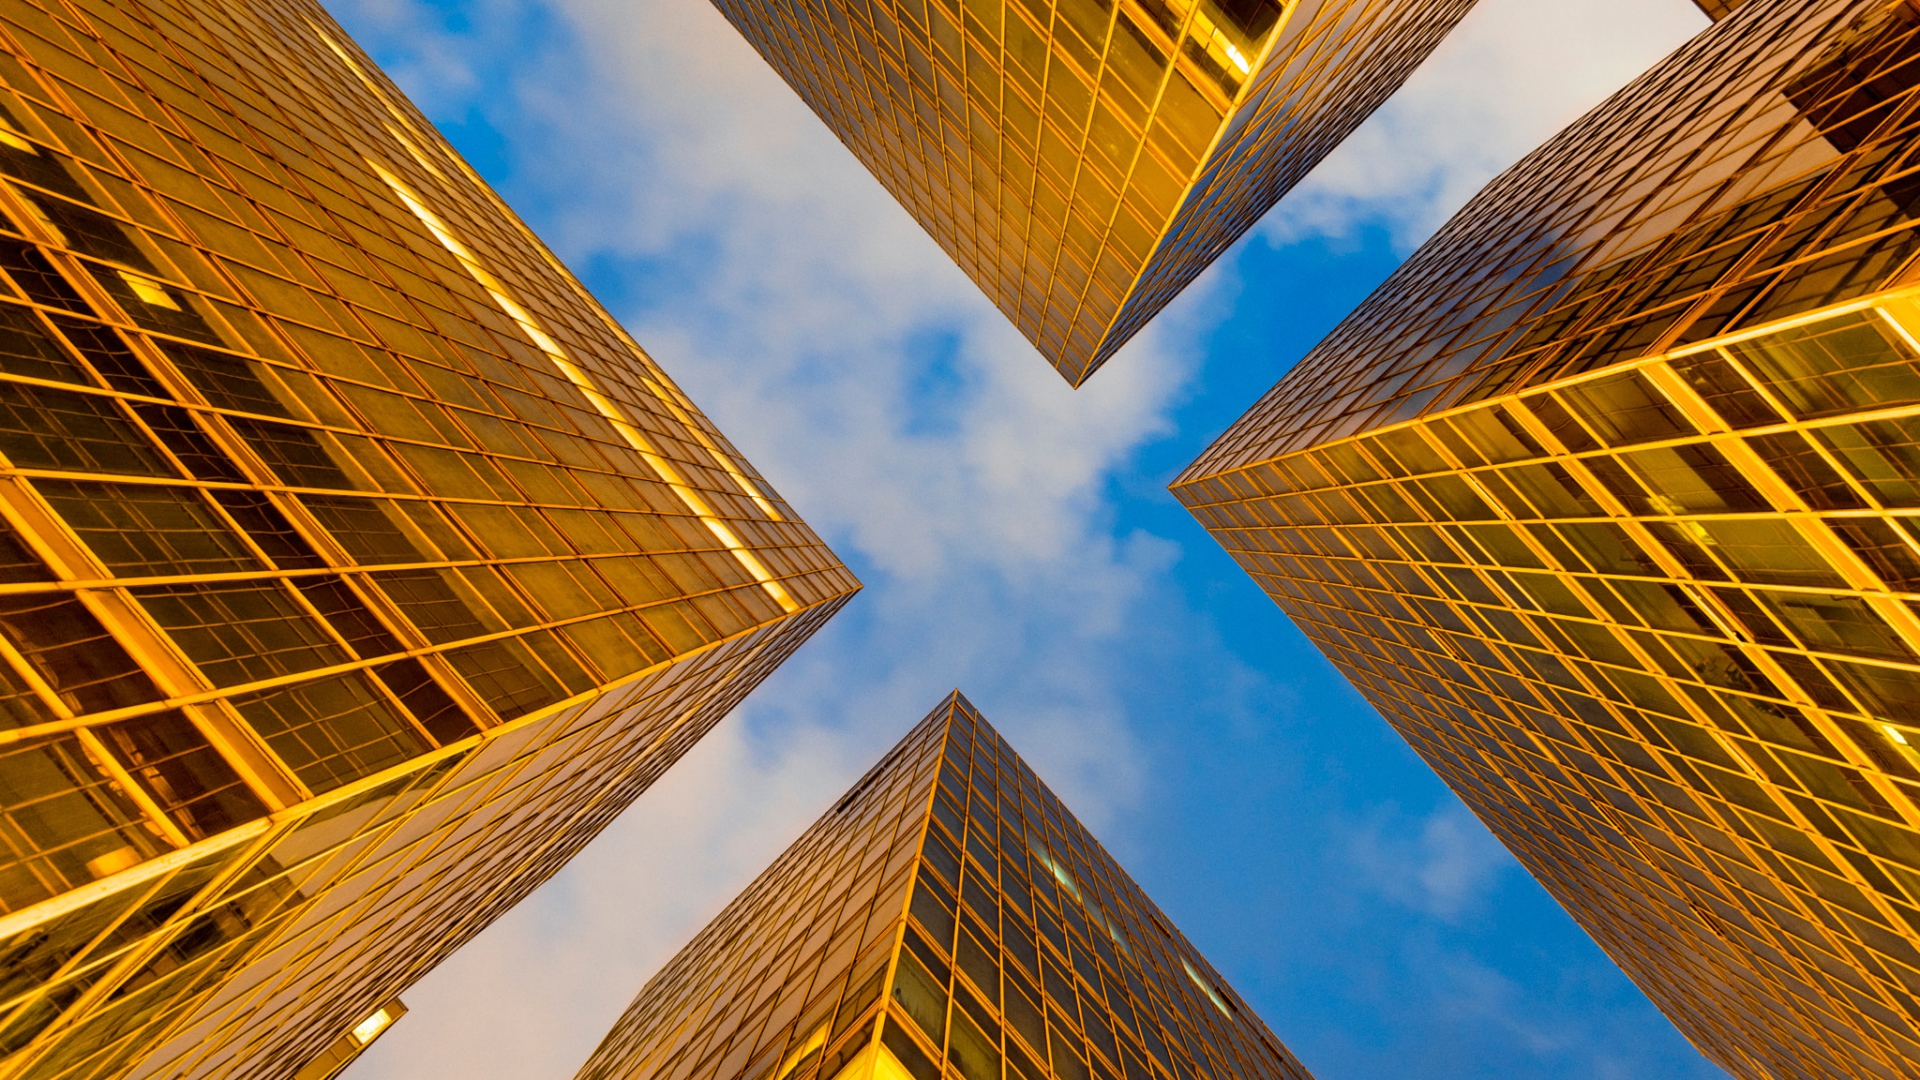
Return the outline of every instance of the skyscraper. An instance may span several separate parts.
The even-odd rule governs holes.
[[[885,0],[776,4],[747,0],[714,0],[724,14],[1070,383],[1078,386],[1392,93],[1471,6],[1471,0],[1122,0]]]
[[[646,985],[579,1074],[584,1080],[940,1080],[1022,1080],[1309,1079],[1305,1070],[975,709],[957,692],[935,709]]]
[[[1750,0],[1494,181],[1175,481],[1176,495],[1706,1054],[1742,1079],[1920,1076],[1920,517],[1920,293],[1914,288],[1920,201],[1920,11],[1905,0]]]
[[[349,1058],[399,1011],[393,995],[551,874],[847,598],[858,583],[315,5],[301,0],[126,0],[111,4],[3,0],[0,15],[0,834],[0,1077],[318,1077]]]

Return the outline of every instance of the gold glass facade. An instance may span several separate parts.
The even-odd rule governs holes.
[[[858,588],[850,574],[320,10],[303,0],[0,0],[0,1078],[287,1077],[326,1068],[385,1002],[554,871]]]
[[[1494,182],[1177,480],[1175,494],[1707,1055],[1742,1079],[1920,1077],[1920,289],[1920,222],[1920,10],[1902,0],[1750,0]]]
[[[826,0],[802,4],[715,0],[724,14],[1070,383],[1078,386],[1392,93],[1471,6],[1471,0]]]
[[[583,1080],[1310,1080],[1307,1072],[971,705],[957,691],[925,719],[647,984],[578,1076]]]

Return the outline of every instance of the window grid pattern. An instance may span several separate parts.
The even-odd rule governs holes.
[[[840,562],[314,4],[6,0],[0,4],[0,836],[0,1076],[278,1075],[324,1048],[553,871],[859,587]],[[461,761],[459,799],[426,798]],[[342,808],[388,804],[397,784],[411,809],[359,814]],[[298,833],[305,871],[275,849]]]
[[[1740,1078],[1920,1076],[1920,569],[1920,342],[1920,308],[1904,268],[1913,253],[1913,121],[1920,15],[1906,5],[1750,0],[1484,192],[1174,484],[1175,494],[1707,1055]]]
[[[1341,1],[1293,18],[1296,4],[1203,0],[882,0],[873,4],[826,0],[799,5],[719,0],[723,13],[1071,384],[1078,385],[1393,91],[1470,6],[1470,0]]]
[[[1797,18],[1780,18],[1775,3],[1745,7],[1699,36],[1500,176],[1469,203],[1187,470],[1192,477],[1501,394],[1514,385],[1597,368],[1871,293],[1894,280],[1916,242],[1907,203],[1914,183],[1915,10],[1906,4],[1793,4]]]
[[[1197,1077],[1306,1080],[1309,1075],[964,697],[956,693],[931,714],[647,985],[582,1071],[579,1080],[865,1080],[870,1076],[924,1080],[1193,1080]]]
[[[791,652],[834,609],[820,606],[799,613],[797,633],[766,627],[652,671],[598,698],[501,727],[302,804],[282,818],[225,830],[201,844],[134,866],[108,895],[23,928],[0,923],[0,1044],[10,1076],[25,1078],[284,1077],[290,1065],[318,1056],[382,1002],[391,999],[560,868]]]

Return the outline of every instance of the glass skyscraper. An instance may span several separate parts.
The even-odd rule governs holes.
[[[817,0],[811,3],[714,0],[723,13],[1068,381],[1077,387],[1389,96],[1470,8],[1472,0],[954,0]]]
[[[1920,287],[1920,9],[1905,0],[1750,0],[1490,184],[1175,482],[1175,494],[1703,1051],[1742,1080],[1920,1077]]]
[[[1252,1080],[1310,1080],[1307,1072],[964,697],[956,692],[935,709],[651,980],[579,1073],[578,1080]]]
[[[323,1077],[400,1012],[393,996],[552,873],[849,597],[858,584],[792,511],[316,6],[301,0],[0,0],[0,1077]]]

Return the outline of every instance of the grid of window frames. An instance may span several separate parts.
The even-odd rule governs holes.
[[[899,1080],[1305,1080],[1309,1075],[972,706],[957,693],[939,707],[652,980],[578,1076],[584,1080],[866,1080],[870,1076]]]
[[[1091,358],[1081,363],[1078,381],[1083,381],[1133,336],[1385,101],[1467,12],[1472,2],[1425,2],[1372,8],[1367,22],[1330,14],[1325,6],[1317,19],[1287,19],[1246,96],[1221,127],[1221,135]]]
[[[248,1075],[321,1050],[552,871],[858,587],[837,560],[314,4],[242,3],[0,1],[0,1076]]]
[[[1920,9],[1902,0],[1771,0],[1731,14],[1517,164],[1473,199],[1188,469],[1189,476],[1387,426],[1508,391],[1518,383],[1589,370],[1869,294],[1894,282],[1915,244],[1912,91],[1920,76],[1914,32]]]
[[[1920,1076],[1920,517],[1920,296],[1911,286],[1920,11],[1906,4],[1752,0],[1491,187],[1176,483],[1175,494],[1708,1055],[1741,1078]],[[1376,368],[1381,404],[1346,396],[1363,358]],[[1597,200],[1556,201],[1565,177],[1586,173]],[[1479,343],[1449,355],[1441,341]]]
[[[1289,20],[1294,6],[1271,0],[825,0],[798,4],[717,0],[717,6],[1058,370],[1077,386],[1394,90],[1469,7],[1472,0],[1338,0]]]

